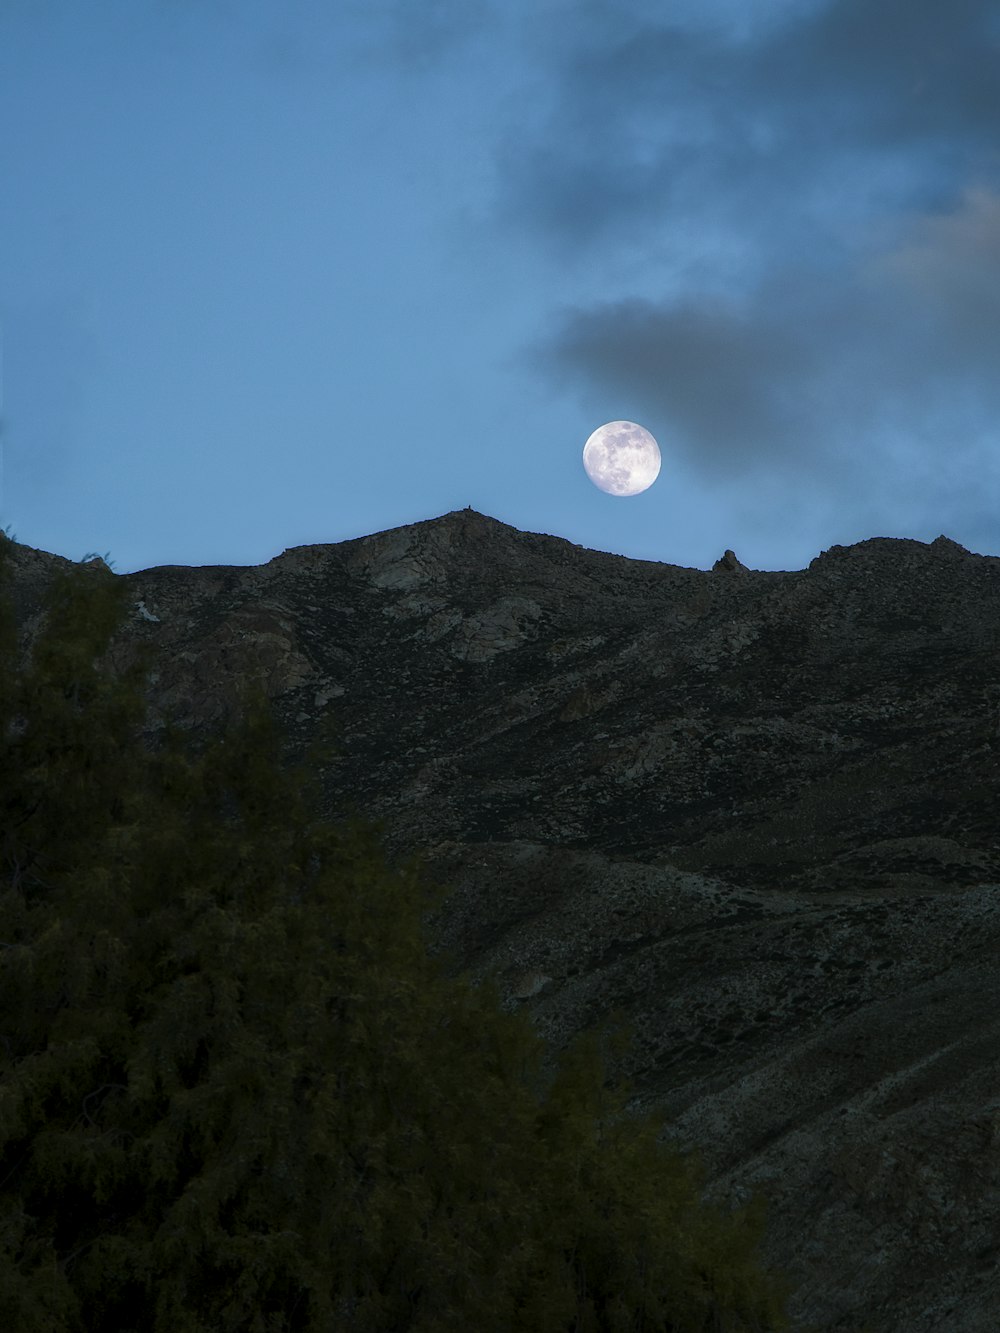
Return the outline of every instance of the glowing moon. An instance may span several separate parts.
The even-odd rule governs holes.
[[[617,496],[631,496],[646,490],[653,484],[659,474],[661,463],[660,452],[655,438],[642,427],[630,421],[614,421],[602,425],[590,435],[583,449],[583,465],[591,481],[606,493]]]

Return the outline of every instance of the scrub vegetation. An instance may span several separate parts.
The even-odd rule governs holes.
[[[0,1311],[18,1333],[272,1333],[401,1332],[565,1333],[760,1333],[787,1328],[784,1283],[758,1263],[761,1204],[733,1214],[705,1203],[699,1162],[664,1143],[660,1120],[626,1113],[628,1089],[605,1074],[609,1044],[628,1039],[608,1027],[583,1035],[544,1077],[541,1041],[525,1016],[504,1014],[494,990],[451,977],[426,949],[421,919],[443,891],[426,883],[418,860],[394,864],[382,852],[377,827],[352,818],[336,824],[319,817],[318,762],[332,751],[333,732],[322,734],[304,764],[289,763],[265,697],[248,692],[222,732],[199,747],[174,723],[151,748],[140,740],[149,657],[115,673],[97,665],[125,611],[126,584],[96,564],[61,576],[50,586],[46,620],[23,670],[17,668],[15,614],[5,601],[0,622]]]

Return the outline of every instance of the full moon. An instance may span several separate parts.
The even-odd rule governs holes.
[[[655,438],[641,426],[629,421],[614,421],[602,425],[590,435],[583,449],[583,465],[591,481],[606,493],[617,496],[631,496],[646,490],[653,484],[659,474],[661,463],[660,452]]]

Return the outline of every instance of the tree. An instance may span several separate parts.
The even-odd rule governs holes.
[[[756,1210],[731,1215],[702,1204],[698,1163],[661,1143],[661,1122],[625,1114],[626,1090],[605,1075],[607,1031],[585,1034],[546,1077],[541,1043],[526,1017],[503,1014],[493,986],[473,987],[427,951],[422,919],[447,890],[430,885],[418,858],[390,864],[373,827],[355,818],[335,825],[319,817],[318,772],[329,734],[303,764],[290,764],[266,698],[248,691],[225,728],[198,755],[173,723],[157,750],[140,742],[145,659],[118,673],[99,667],[123,608],[122,590],[109,570],[92,566],[53,584],[49,619],[24,670],[17,671],[13,615],[0,619],[0,1308],[22,1333],[152,1329],[156,1333],[321,1333],[337,1329],[442,1333],[448,1330],[746,1332],[785,1328],[781,1287],[754,1259],[761,1222]]]

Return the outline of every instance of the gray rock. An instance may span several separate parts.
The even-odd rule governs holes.
[[[512,528],[468,509],[350,542],[293,548],[261,567],[163,567],[121,576],[147,615],[131,615],[106,657],[109,671],[122,668],[139,641],[156,645],[147,742],[171,709],[199,736],[211,734],[245,679],[263,683],[297,755],[329,709],[341,725],[341,753],[324,773],[324,801],[333,816],[350,808],[385,819],[392,854],[418,849],[450,896],[427,923],[429,942],[474,979],[495,976],[506,1007],[526,1010],[556,1055],[577,1031],[620,1007],[636,1027],[624,1065],[636,1108],[664,1107],[672,1134],[702,1150],[716,1197],[739,1202],[758,1186],[773,1199],[765,1256],[791,1275],[794,1317],[827,1330],[879,1329],[879,1333],[994,1333],[1000,1294],[1000,559],[972,554],[954,542],[879,538],[823,551],[804,571],[751,571],[728,550],[711,572],[618,557]],[[69,561],[13,545],[14,599],[28,652],[46,580]]]
[[[724,554],[713,566],[713,572],[732,572],[745,573],[749,572],[748,568],[740,562],[732,550],[727,549]]]

